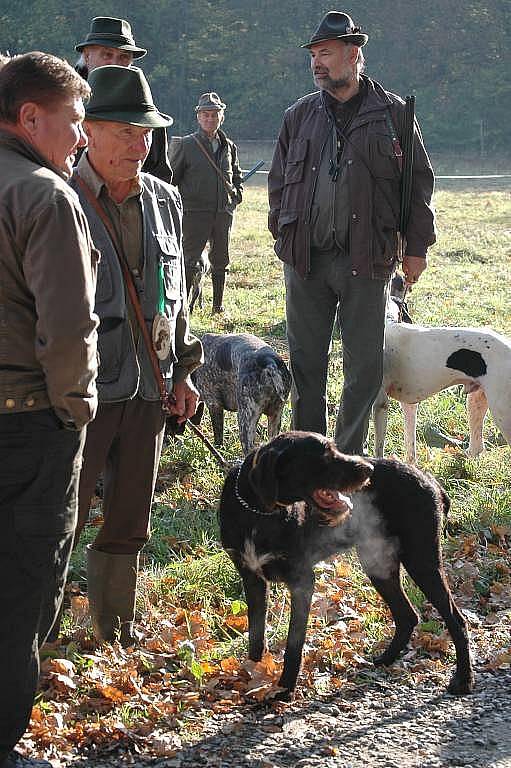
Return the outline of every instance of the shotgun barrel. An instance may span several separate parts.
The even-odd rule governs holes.
[[[244,183],[252,176],[265,164],[265,160],[260,160],[255,166],[245,173],[243,174],[242,178],[242,182]]]
[[[403,166],[402,166],[401,189],[400,220],[399,230],[403,241],[405,237],[409,218],[411,201],[414,154],[415,101],[415,96],[406,96],[402,138]]]

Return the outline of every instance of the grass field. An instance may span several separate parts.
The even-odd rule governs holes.
[[[63,752],[90,743],[87,728],[94,719],[95,737],[110,735],[119,722],[130,728],[162,727],[200,733],[197,711],[221,711],[235,705],[251,686],[242,680],[266,681],[267,690],[276,679],[287,623],[287,602],[281,589],[273,589],[270,638],[276,661],[267,660],[257,673],[242,666],[246,648],[246,612],[240,580],[218,543],[216,512],[223,475],[200,442],[189,434],[164,449],[154,506],[152,538],[144,550],[139,607],[139,625],[144,638],[141,649],[132,655],[94,650],[86,615],[84,545],[94,537],[94,524],[88,527],[73,558],[71,572],[71,610],[66,611],[61,645],[49,655],[36,722],[48,722],[59,711],[65,719],[56,726]],[[442,480],[452,499],[450,534],[444,543],[448,574],[458,600],[474,617],[473,635],[479,651],[492,664],[510,663],[511,586],[509,560],[511,537],[511,454],[489,417],[485,425],[486,452],[474,461],[458,450],[427,447],[423,437],[429,426],[466,440],[467,427],[462,388],[456,387],[421,404],[418,429],[419,464]],[[430,267],[408,297],[412,316],[422,324],[488,326],[511,337],[509,282],[511,247],[510,197],[506,192],[440,191],[436,196],[439,241],[430,253]],[[313,607],[309,645],[302,678],[314,694],[325,685],[342,687],[343,678],[357,679],[361,656],[369,656],[388,633],[388,615],[352,557],[318,567],[318,590]],[[232,243],[232,264],[225,301],[228,315],[211,317],[211,285],[207,285],[204,308],[194,312],[192,326],[195,333],[247,331],[260,335],[286,356],[283,277],[266,225],[267,207],[264,188],[250,185],[236,219]],[[416,675],[423,669],[441,679],[452,660],[452,649],[420,592],[409,584],[410,599],[423,611],[424,620],[412,661],[397,666],[392,674],[408,674],[410,663]],[[64,696],[54,692],[55,656],[68,658],[76,687],[67,691],[69,707],[63,707]],[[334,341],[329,384],[332,426],[342,385],[340,344]],[[403,456],[402,418],[397,403],[392,403],[387,450]],[[227,415],[224,453],[229,459],[241,456],[235,414]],[[34,722],[29,738],[42,755],[52,752]],[[99,721],[95,707],[86,708],[92,692],[104,702]],[[124,682],[127,672],[138,680],[138,693]],[[103,681],[100,692],[90,673],[91,666]],[[351,612],[351,621],[337,621],[339,613]],[[209,418],[204,417],[203,428],[211,436]],[[289,427],[289,410],[285,412],[283,428]],[[81,722],[81,738],[76,737],[77,722]],[[111,690],[120,691],[117,700]]]

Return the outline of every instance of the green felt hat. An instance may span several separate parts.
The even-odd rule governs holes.
[[[159,111],[155,106],[149,85],[142,70],[136,67],[125,67],[113,65],[95,68],[89,75],[88,82],[92,90],[92,95],[86,107],[86,120],[100,120],[126,123],[142,127],[155,128],[170,126],[173,122],[173,118]]]
[[[135,59],[140,58],[146,55],[147,50],[139,47],[136,45],[129,22],[125,20],[111,17],[96,17],[92,20],[89,33],[87,35],[85,40],[75,46],[75,50],[81,52],[84,47],[92,45],[99,45],[123,50],[132,53]]]

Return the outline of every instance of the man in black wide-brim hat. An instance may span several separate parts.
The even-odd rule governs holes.
[[[146,56],[147,50],[138,46],[135,41],[130,24],[127,20],[110,17],[94,17],[91,23],[90,30],[83,41],[75,45],[75,50],[81,54],[76,66],[77,71],[86,79],[89,73],[99,66],[114,65],[129,67],[133,62]],[[165,127],[153,130],[152,144],[143,170],[156,176],[162,180],[170,183],[172,179],[172,172],[168,159],[168,141]]]
[[[345,453],[363,454],[371,409],[382,383],[385,312],[388,282],[397,264],[401,161],[398,143],[402,136],[405,109],[403,100],[365,75],[362,48],[369,39],[345,12],[331,11],[325,15],[310,41],[301,46],[309,50],[314,82],[319,90],[300,99],[286,111],[269,176],[269,227],[275,239],[275,252],[284,263],[287,329],[293,385],[293,428],[327,434],[327,370],[333,327],[337,317],[343,342],[344,387],[335,430],[336,445]],[[411,209],[406,231],[403,269],[408,283],[415,283],[426,266],[426,252],[435,241],[434,215],[431,206],[434,175],[416,123],[413,140],[415,160],[412,179]]]

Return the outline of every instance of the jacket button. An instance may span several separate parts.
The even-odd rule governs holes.
[[[34,406],[35,404],[35,398],[31,396],[24,401],[24,406],[30,408]]]
[[[316,167],[314,165],[312,168],[312,171],[316,171]]]
[[[352,274],[353,276],[357,276],[358,272],[357,274],[357,270],[352,270]]]
[[[353,220],[357,220],[357,215],[355,212],[353,215],[352,213],[352,218]]]
[[[347,162],[348,165],[351,165],[353,162],[352,158],[351,160],[350,158]]]
[[[14,399],[10,398],[9,398],[5,400],[5,406],[7,409],[11,409],[15,408],[16,402]]]

